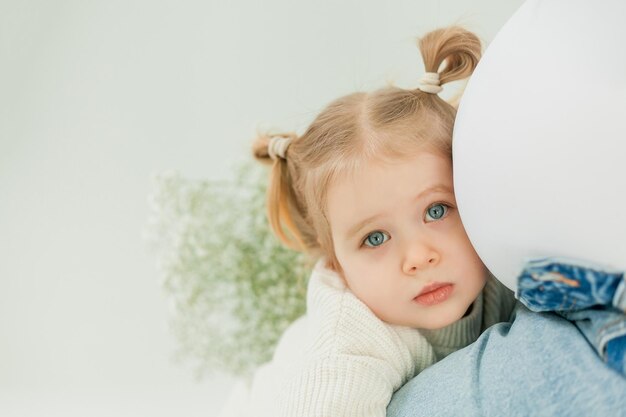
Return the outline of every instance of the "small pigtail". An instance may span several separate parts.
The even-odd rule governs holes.
[[[284,245],[292,249],[304,252],[307,248],[297,224],[301,223],[302,215],[298,209],[299,205],[293,187],[292,177],[287,159],[288,149],[292,141],[297,139],[297,135],[293,133],[270,135],[260,134],[252,145],[253,155],[260,162],[266,164],[272,164],[267,192],[267,214],[270,225],[274,233]]]
[[[475,34],[457,26],[447,27],[430,32],[420,39],[418,44],[424,62],[426,73],[438,73],[440,85],[450,82],[467,78],[472,74],[480,59],[481,55],[481,43],[479,39]],[[445,67],[439,72],[440,67],[445,61]]]

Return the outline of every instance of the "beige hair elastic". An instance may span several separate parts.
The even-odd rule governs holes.
[[[424,92],[433,94],[437,94],[443,90],[440,84],[439,74],[435,72],[426,72],[420,80],[419,83],[418,89]]]
[[[270,139],[268,146],[268,153],[271,158],[275,160],[279,157],[286,160],[286,152],[292,140],[291,138],[287,138],[279,136],[275,136]]]

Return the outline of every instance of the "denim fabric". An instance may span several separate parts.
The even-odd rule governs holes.
[[[601,358],[612,368],[626,376],[626,358],[623,346],[626,340],[626,315],[624,311],[624,290],[626,282],[622,271],[609,271],[600,267],[563,258],[548,258],[528,261],[518,279],[517,298],[531,310],[537,312],[555,312],[576,325]]]
[[[610,306],[625,310],[619,303],[623,300],[617,295],[623,293],[624,283],[624,275],[622,271],[606,271],[594,266],[581,264],[564,258],[548,258],[546,259],[532,260],[527,263],[518,279],[517,298],[533,311],[574,311],[596,306]],[[614,306],[614,299],[618,304]],[[621,287],[619,293],[617,287]]]
[[[607,357],[606,359],[609,366],[620,371],[624,374],[626,374],[626,361],[623,360],[626,356],[626,336],[622,336],[611,340],[607,343]]]
[[[568,417],[601,416],[626,417],[626,379],[604,365],[574,325],[570,322],[554,314],[542,313],[533,313],[519,303],[513,322],[498,324],[487,329],[475,343],[450,355],[422,372],[395,393],[387,410],[387,417],[451,416],[456,417],[472,416],[481,417],[564,416]]]

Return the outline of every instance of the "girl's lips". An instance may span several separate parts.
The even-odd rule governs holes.
[[[444,301],[449,297],[452,292],[453,288],[453,284],[449,283],[431,283],[433,284],[426,285],[418,295],[413,299],[418,303],[427,306],[434,305],[440,303]]]

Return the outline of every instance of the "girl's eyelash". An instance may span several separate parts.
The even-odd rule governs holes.
[[[438,201],[427,206],[426,211],[431,208],[438,205],[442,205],[448,207],[446,208],[452,209],[456,207],[450,203],[443,201]]]
[[[448,207],[449,208],[454,208],[454,206],[452,204],[445,201],[438,201],[429,205],[427,209],[437,205],[444,205]]]

